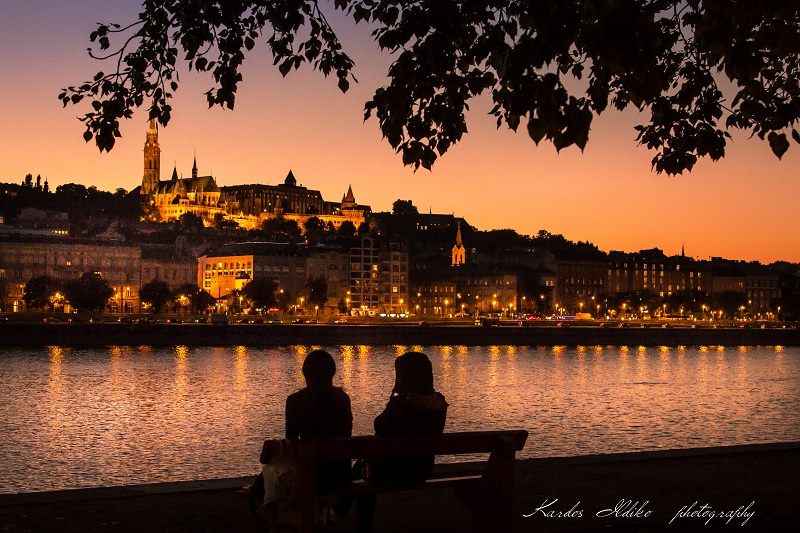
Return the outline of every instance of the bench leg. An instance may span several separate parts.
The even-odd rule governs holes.
[[[316,477],[315,459],[312,450],[310,446],[300,446],[298,450],[297,464],[298,464],[296,484],[296,499],[297,507],[300,512],[300,522],[299,533],[314,533],[314,516]]]
[[[514,515],[514,492],[515,458],[516,447],[512,438],[505,436],[499,436],[491,454],[485,472],[481,481],[481,490],[472,503],[474,531],[498,531],[509,532],[513,530],[516,521]]]

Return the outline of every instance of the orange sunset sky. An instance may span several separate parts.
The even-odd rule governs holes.
[[[411,199],[424,212],[454,213],[481,229],[512,228],[527,234],[543,229],[577,240],[589,240],[604,250],[636,250],[658,246],[670,255],[680,253],[682,242],[689,256],[704,259],[714,256],[769,262],[781,259],[800,263],[800,211],[800,146],[794,143],[781,162],[773,156],[767,143],[735,133],[723,161],[701,160],[692,172],[679,176],[658,175],[649,167],[653,153],[635,144],[636,112],[609,112],[594,120],[588,146],[583,154],[574,146],[558,154],[551,144],[534,145],[526,134],[496,129],[488,98],[474,103],[468,119],[469,135],[435,164],[432,172],[410,170],[381,137],[376,120],[363,122],[363,104],[383,81],[390,58],[375,51],[367,28],[335,15],[330,18],[355,63],[359,83],[343,96],[334,81],[304,67],[283,79],[273,66],[263,42],[248,56],[235,110],[208,109],[203,92],[210,87],[211,79],[184,71],[181,85],[173,104],[173,121],[160,131],[162,179],[168,179],[174,161],[182,174],[189,175],[195,148],[200,173],[213,173],[219,184],[279,183],[291,168],[302,185],[321,191],[325,199],[337,201],[351,184],[358,202],[371,205],[374,210],[389,210],[395,198]],[[62,87],[87,80],[98,70],[111,68],[87,58],[88,35],[97,21],[126,23],[135,19],[137,2],[100,0],[0,2],[0,62],[3,72],[0,107],[5,128],[0,149],[0,181],[19,182],[27,172],[48,177],[51,187],[72,181],[105,189],[132,188],[141,183],[146,110],[122,125],[123,136],[110,154],[100,154],[94,143],[84,144],[78,115],[86,111],[84,105],[63,109],[56,97]]]

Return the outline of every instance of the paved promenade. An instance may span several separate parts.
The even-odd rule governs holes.
[[[683,327],[663,328],[657,323],[622,328],[564,324],[558,328],[547,321],[540,321],[530,327],[488,327],[433,324],[419,327],[416,323],[357,325],[303,324],[236,324],[224,325],[202,324],[126,324],[114,323],[80,324],[0,323],[0,346],[47,346],[104,347],[109,345],[194,346],[229,346],[236,345],[259,346],[295,345],[353,345],[357,344],[378,345],[525,345],[529,346],[576,345],[688,346],[695,345],[752,346],[800,346],[800,331],[795,324],[786,325],[786,329]]]
[[[777,444],[562,458],[532,459],[518,461],[515,498],[518,532],[562,531],[620,531],[705,530],[797,531],[800,526],[800,443]],[[251,519],[245,499],[235,490],[250,480],[242,478],[196,482],[174,483],[16,495],[0,495],[0,531],[80,531],[171,532],[264,531]],[[379,497],[376,519],[376,532],[462,532],[471,530],[467,510],[445,490],[389,494]],[[319,531],[353,531],[352,516],[335,529]],[[560,511],[570,517],[545,517],[551,511]],[[542,510],[535,510],[555,499],[559,500]],[[446,465],[441,468],[462,468],[466,465]]]

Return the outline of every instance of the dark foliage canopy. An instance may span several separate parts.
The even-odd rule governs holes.
[[[273,307],[277,301],[276,294],[278,287],[274,280],[254,279],[244,286],[242,290],[243,295],[254,303],[255,307],[268,308]]]
[[[0,216],[4,217],[7,223],[13,223],[22,209],[29,207],[39,209],[68,212],[71,233],[79,235],[93,232],[97,228],[105,229],[112,220],[117,219],[130,222],[138,220],[142,213],[140,194],[129,194],[122,188],[114,192],[102,191],[96,188],[72,183],[60,185],[53,192],[44,186],[40,188],[10,183],[0,183]]]
[[[167,283],[161,280],[153,280],[141,286],[139,293],[141,301],[148,303],[152,306],[152,312],[157,313],[161,312],[164,307],[173,299],[173,294]]]
[[[96,310],[101,311],[106,305],[113,294],[113,291],[108,282],[96,273],[87,272],[78,279],[68,282],[64,288],[67,298],[72,305],[74,307],[81,311],[91,311]]]
[[[48,307],[51,303],[50,299],[54,295],[61,289],[61,285],[58,280],[46,275],[42,275],[33,278],[28,281],[24,287],[23,296],[26,306],[33,309],[42,309]]]
[[[302,231],[298,223],[292,219],[286,219],[282,217],[275,217],[264,220],[260,229],[265,238],[273,242],[290,243],[300,242],[302,235]]]
[[[345,220],[339,227],[337,231],[338,235],[345,238],[351,238],[355,236],[357,232],[355,225],[349,220]]]
[[[320,277],[312,279],[310,277],[306,286],[309,290],[308,304],[322,307],[326,304],[328,297],[328,288],[327,283],[324,277]]]
[[[171,120],[171,99],[179,87],[179,68],[211,73],[213,85],[206,94],[209,106],[234,107],[244,56],[263,42],[283,76],[304,64],[336,79],[342,92],[349,90],[354,64],[323,12],[334,9],[370,26],[378,48],[393,55],[386,86],[377,88],[365,107],[365,118],[377,117],[382,134],[408,165],[428,168],[467,132],[465,113],[476,96],[490,95],[498,127],[524,128],[535,143],[546,139],[559,150],[570,146],[585,147],[593,118],[611,108],[621,110],[634,106],[650,118],[637,127],[639,143],[657,152],[651,163],[657,171],[673,174],[691,169],[700,157],[723,158],[730,129],[739,129],[767,140],[779,159],[789,148],[789,135],[800,144],[800,133],[794,128],[800,114],[800,3],[795,0],[561,0],[557,1],[483,0],[337,0],[321,4],[316,0],[162,0],[145,0],[138,19],[129,25],[101,24],[90,34],[92,56],[111,60],[110,72],[99,71],[90,81],[63,90],[59,96],[65,106],[90,99],[91,110],[83,116],[86,142],[94,137],[99,150],[110,150],[119,134],[119,121],[144,104],[163,126]]]
[[[182,300],[184,297],[186,299],[193,312],[204,312],[215,304],[215,300],[207,291],[200,289],[195,283],[184,283],[172,292],[172,296],[176,303],[183,305]]]

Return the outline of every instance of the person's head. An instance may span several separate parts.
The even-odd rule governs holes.
[[[324,350],[317,349],[310,352],[306,357],[303,364],[302,370],[307,386],[312,387],[328,386],[332,385],[332,380],[336,370],[335,362],[330,354]]]
[[[430,394],[434,393],[433,380],[432,365],[427,355],[420,352],[408,352],[395,359],[395,383],[392,392],[396,394],[405,394],[409,393],[426,394]]]

